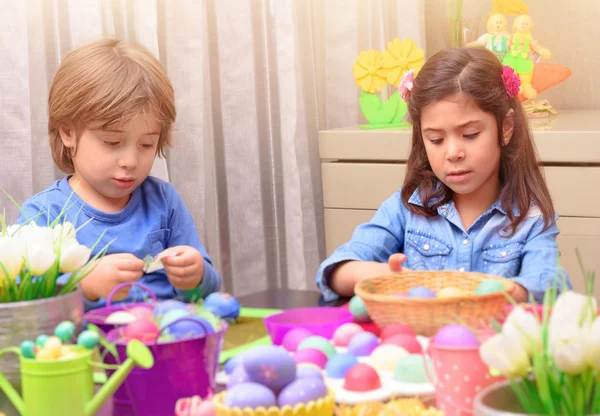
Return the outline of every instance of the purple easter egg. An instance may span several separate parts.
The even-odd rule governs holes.
[[[434,293],[431,289],[421,286],[417,286],[412,288],[408,291],[408,295],[409,297],[418,298],[435,298],[436,296],[435,291]]]
[[[353,323],[347,323],[342,325],[336,329],[333,335],[333,341],[334,345],[343,347],[347,346],[351,338],[358,333],[365,331],[359,324]]]
[[[250,382],[252,381],[249,377],[244,368],[245,367],[239,364],[233,371],[230,375],[227,384],[227,389],[230,389],[237,384]]]
[[[470,329],[458,324],[450,324],[441,328],[434,337],[434,345],[442,347],[479,347],[479,342]]]
[[[273,392],[277,393],[285,386],[296,378],[296,364],[291,353],[280,347],[272,346],[259,346],[244,353],[243,360],[243,367],[251,381],[261,384],[270,388]]]
[[[278,407],[290,406],[292,407],[298,404],[303,403],[307,403],[311,401],[315,401],[326,396],[327,396],[327,388],[323,380],[321,380],[314,378],[309,378],[305,379],[298,379],[291,383],[282,390],[278,397]]]
[[[298,364],[296,370],[296,379],[307,378],[312,378],[323,379],[322,372],[320,368],[312,364]]]
[[[363,332],[355,335],[350,341],[348,345],[348,352],[353,355],[358,357],[362,356],[366,356],[370,355],[373,350],[379,345],[379,341],[377,337],[373,333],[369,332]]]
[[[315,348],[305,348],[297,351],[294,355],[294,359],[297,364],[306,363],[313,364],[323,369],[327,363],[328,359],[327,355],[322,351]]]
[[[298,347],[305,339],[314,335],[311,331],[303,328],[294,328],[285,334],[282,340],[282,346],[287,350],[291,352],[295,352],[298,348]]]
[[[227,407],[234,407],[241,408],[248,407],[253,408],[263,407],[268,408],[272,406],[276,406],[277,402],[275,395],[270,389],[261,384],[249,382],[238,384],[226,391],[223,402]]]

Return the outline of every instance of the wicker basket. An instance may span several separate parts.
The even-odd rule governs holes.
[[[515,284],[507,279],[479,273],[469,273],[446,271],[407,271],[394,275],[384,276],[362,280],[355,287],[355,294],[362,299],[372,320],[381,328],[394,323],[401,323],[409,325],[419,334],[426,336],[432,336],[444,325],[457,322],[471,327],[478,328],[489,325],[490,318],[501,319],[508,301],[504,291],[480,296],[474,294],[476,287],[484,280],[494,279],[502,282],[507,292],[511,292]],[[436,298],[428,299],[391,296],[395,294],[404,293],[416,286],[424,286],[436,292],[446,287],[454,287],[473,294],[460,297]]]

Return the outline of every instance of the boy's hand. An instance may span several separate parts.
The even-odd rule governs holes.
[[[144,262],[132,254],[128,253],[121,253],[107,255],[98,260],[96,265],[92,267],[92,271],[84,278],[80,281],[80,287],[85,297],[89,300],[94,301],[100,298],[106,298],[113,288],[120,284],[135,281],[142,278]],[[113,297],[113,300],[121,300],[126,298],[129,293],[130,287],[126,287],[116,292]]]
[[[181,290],[191,290],[197,287],[202,280],[204,269],[204,260],[199,251],[192,247],[188,246],[175,246],[164,251],[165,256],[161,260],[164,266],[168,279],[172,285]]]

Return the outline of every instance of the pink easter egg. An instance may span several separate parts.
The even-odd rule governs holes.
[[[401,334],[405,334],[413,336],[417,335],[415,331],[408,325],[403,324],[399,323],[394,323],[387,326],[382,330],[380,334],[380,338],[384,341],[392,336]]]
[[[206,400],[204,401],[203,401],[196,407],[194,415],[199,416],[215,416],[217,415],[212,401],[210,400]]]
[[[441,328],[436,334],[433,341],[436,346],[447,347],[479,347],[479,342],[471,330],[459,324],[450,324]]]
[[[298,364],[303,364],[305,363],[317,365],[321,369],[325,368],[328,358],[326,354],[319,350],[314,348],[305,348],[296,351],[294,355],[294,361]]]
[[[383,341],[383,344],[389,344],[396,345],[403,348],[411,354],[421,354],[423,353],[421,345],[415,336],[407,334],[398,334],[390,337]]]
[[[370,366],[363,363],[359,363],[349,369],[344,378],[344,389],[356,392],[365,392],[375,390],[381,387],[381,381],[377,372]]]
[[[122,330],[123,337],[127,340],[136,339],[143,342],[154,342],[156,338],[160,331],[157,325],[153,322],[149,320],[141,319],[128,324]]]
[[[311,331],[303,328],[294,328],[285,334],[282,340],[282,346],[287,350],[291,352],[295,352],[302,341],[307,338],[314,335]]]
[[[334,345],[342,347],[346,347],[349,343],[353,336],[361,332],[364,332],[364,329],[359,325],[355,323],[347,323],[338,327],[335,331],[333,337],[333,341]]]
[[[128,310],[129,313],[137,318],[137,319],[152,320],[153,312],[152,308],[144,306],[136,306]]]

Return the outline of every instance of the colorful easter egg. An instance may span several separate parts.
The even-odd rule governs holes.
[[[360,322],[366,322],[370,320],[369,315],[363,300],[358,296],[354,295],[350,300],[349,305],[349,310],[352,314],[355,321]]]
[[[36,344],[39,348],[43,348],[45,344],[49,337],[48,335],[44,334],[40,335],[36,338]]]
[[[436,346],[449,347],[479,347],[479,342],[471,330],[459,324],[450,324],[443,327],[435,334],[433,342]]]
[[[359,357],[366,356],[370,355],[375,348],[379,345],[379,340],[376,335],[370,332],[365,331],[357,334],[351,339],[348,345],[348,352],[353,355]]]
[[[326,396],[328,392],[327,387],[323,381],[315,378],[308,378],[304,379],[298,379],[283,388],[283,389],[278,396],[278,407],[291,406],[301,403],[307,403],[311,401],[315,401]]]
[[[210,323],[205,319],[201,317],[193,315],[190,316],[179,318],[179,320],[172,323],[167,327],[166,332],[174,337],[174,338],[179,340],[188,338],[201,337],[214,333],[214,330]]]
[[[173,299],[169,299],[160,302],[154,307],[153,312],[154,319],[159,318],[166,314],[169,311],[175,309],[187,309],[187,305],[180,301]]]
[[[74,323],[70,321],[62,321],[55,327],[54,334],[56,336],[63,342],[69,341],[74,335],[76,328]]]
[[[268,388],[263,385],[256,383],[251,382],[247,383],[240,383],[231,388],[226,391],[223,401],[225,406],[233,408],[243,408],[248,407],[254,409],[260,407],[268,408],[277,405],[277,401],[274,393]]]
[[[248,351],[244,353],[243,362],[243,366],[247,374],[251,381],[265,385],[276,393],[296,378],[296,364],[293,356],[289,352],[282,348],[273,346],[260,346]]]
[[[411,354],[421,354],[423,351],[421,345],[415,336],[404,334],[400,334],[389,337],[382,343],[386,345],[390,344],[398,346],[409,352]]]
[[[469,294],[465,291],[461,289],[454,287],[446,287],[437,292],[437,297],[440,298],[463,297]]]
[[[179,319],[185,317],[192,316],[191,312],[186,309],[174,309],[170,310],[160,317],[159,324],[159,329],[163,329]]]
[[[229,375],[230,374],[234,371],[237,366],[241,365],[243,354],[241,353],[232,357],[225,362],[224,367],[225,372]]]
[[[306,329],[302,328],[294,328],[287,332],[284,336],[282,340],[282,346],[287,350],[291,352],[295,352],[300,344],[307,338],[313,336],[312,332]]]
[[[107,316],[105,320],[105,324],[118,325],[125,325],[129,323],[134,322],[137,318],[129,312],[123,311],[116,311]]]
[[[373,368],[368,365],[363,363],[359,363],[348,370],[344,379],[344,389],[356,392],[365,392],[375,390],[381,387],[381,381],[379,375]]]
[[[500,292],[506,290],[504,285],[501,281],[492,279],[488,279],[481,282],[477,287],[475,291],[475,295],[482,295]]]
[[[298,364],[296,368],[296,379],[305,378],[317,378],[322,380],[323,376],[320,368],[312,364]]]
[[[409,297],[416,298],[435,298],[436,296],[435,292],[434,292],[430,289],[426,287],[421,286],[417,286],[412,288],[407,293]]]
[[[35,359],[41,361],[51,361],[55,359],[56,358],[53,353],[54,352],[43,348],[39,350],[36,353]]]
[[[393,372],[400,361],[409,355],[409,352],[403,348],[392,344],[384,344],[377,347],[372,353],[369,360],[370,365],[377,370]]]
[[[85,330],[80,333],[77,339],[77,345],[82,346],[87,349],[92,349],[99,345],[100,341],[100,337],[98,333],[94,331],[89,330]]]
[[[381,331],[380,336],[381,340],[384,341],[394,335],[404,334],[413,336],[417,335],[415,331],[408,325],[400,323],[394,323],[387,326]]]
[[[239,315],[241,307],[237,299],[229,294],[225,293],[215,292],[205,298],[203,305],[206,310],[218,316],[222,319],[235,320]]]
[[[44,345],[44,349],[48,351],[54,359],[56,359],[60,357],[61,353],[62,342],[59,338],[55,336],[50,336]]]
[[[137,319],[144,319],[151,320],[153,316],[153,310],[149,305],[147,306],[143,306],[139,305],[127,310],[128,313],[132,315]]]
[[[157,325],[153,321],[145,320],[137,320],[131,323],[130,323],[123,327],[122,332],[124,340],[128,341],[132,339],[136,339],[143,342],[154,342],[160,331]]]
[[[236,385],[241,383],[252,382],[242,365],[238,365],[233,371],[230,375],[226,385],[227,389],[229,389]]]
[[[300,364],[311,364],[317,366],[322,369],[325,368],[328,358],[326,354],[320,350],[313,348],[305,348],[297,350],[294,354],[294,359],[295,363]]]
[[[364,329],[359,325],[355,323],[347,323],[338,327],[335,331],[333,337],[333,342],[335,346],[346,347],[353,336],[360,332],[364,332]]]
[[[325,353],[329,359],[336,354],[336,349],[328,340],[323,337],[319,336],[312,336],[303,340],[300,344],[297,349],[300,350],[306,348],[313,348],[318,349]]]
[[[335,379],[343,379],[350,368],[359,363],[358,359],[354,355],[346,353],[341,353],[331,358],[327,363],[325,369],[327,377]]]
[[[34,342],[32,341],[26,340],[21,343],[20,347],[21,353],[23,357],[32,359],[35,358],[36,346]]]
[[[394,380],[407,383],[426,383],[430,382],[428,375],[429,374],[433,376],[433,367],[430,360],[419,354],[411,354],[399,362],[394,372]],[[424,366],[427,361],[427,370]]]

